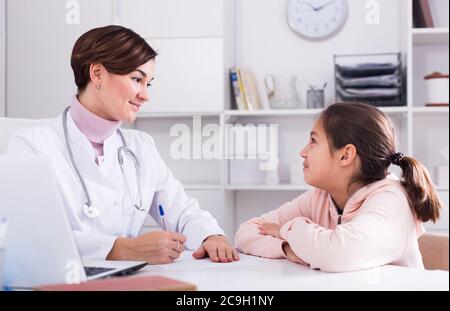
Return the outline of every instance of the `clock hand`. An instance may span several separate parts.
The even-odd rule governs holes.
[[[301,1],[304,3],[315,11],[319,10],[314,6],[308,2],[304,1]]]
[[[331,1],[330,1],[316,8],[317,11],[319,11],[323,9],[325,7],[335,2],[335,0]]]

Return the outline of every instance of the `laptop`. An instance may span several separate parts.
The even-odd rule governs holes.
[[[83,260],[80,255],[65,209],[62,198],[56,186],[56,178],[49,157],[45,156],[0,156],[0,217],[7,217],[8,225],[4,246],[4,282],[5,286],[16,288],[31,288],[39,285],[63,283],[77,283],[111,276],[124,275],[134,272],[145,266],[146,262],[127,261]]]

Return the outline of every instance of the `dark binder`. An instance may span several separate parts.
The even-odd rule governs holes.
[[[413,23],[415,28],[430,28],[434,27],[434,23],[433,20],[429,3],[429,0],[413,0]]]

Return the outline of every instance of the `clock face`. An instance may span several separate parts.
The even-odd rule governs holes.
[[[287,19],[290,26],[296,33],[306,38],[313,39],[320,39],[330,36],[335,33],[344,25],[348,15],[348,5],[346,0],[288,0],[287,7]]]

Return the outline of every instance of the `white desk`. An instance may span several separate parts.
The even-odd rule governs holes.
[[[213,263],[209,259],[199,260],[192,259],[192,252],[185,251],[174,263],[165,265],[150,265],[141,270],[137,275],[161,275],[196,284],[198,290],[227,291],[250,290],[297,290],[402,290],[449,290],[449,273],[445,271],[426,271],[394,266],[385,266],[368,270],[344,273],[328,273],[311,269],[288,261],[283,259],[277,260],[261,258],[240,254],[241,260],[233,263]]]

